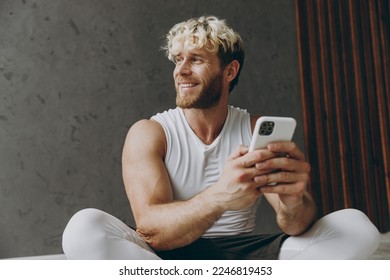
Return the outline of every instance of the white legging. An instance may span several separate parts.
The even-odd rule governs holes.
[[[366,259],[378,248],[380,236],[378,231],[363,212],[353,209],[344,209],[327,215],[320,219],[303,235],[288,237],[281,246],[278,259]],[[160,259],[150,247],[139,237],[137,233],[115,217],[97,209],[86,209],[78,212],[70,220],[63,234],[63,249],[67,259],[112,259],[121,260],[125,259],[144,260]]]

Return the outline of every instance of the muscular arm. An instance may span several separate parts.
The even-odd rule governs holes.
[[[278,172],[270,173],[264,175],[257,178],[257,181],[261,183],[260,189],[275,210],[277,217],[277,223],[284,232],[291,235],[297,235],[301,234],[307,230],[314,220],[316,215],[316,206],[311,196],[306,190],[309,178],[310,165],[304,161],[303,153],[299,150],[293,142],[280,142],[269,146],[268,149],[275,153],[289,153],[289,158],[284,157],[276,158],[269,160],[257,165],[259,169],[265,169],[278,170]],[[268,183],[277,182],[277,186],[269,186]]]
[[[157,250],[171,249],[187,245],[198,238],[221,216],[224,211],[219,205],[217,196],[212,192],[207,190],[186,201],[173,201],[172,191],[169,178],[163,160],[165,155],[166,143],[164,131],[157,122],[150,120],[144,120],[137,123],[130,129],[124,145],[123,156],[123,176],[126,190],[136,222],[138,234],[153,248]]]
[[[254,179],[260,186],[259,190],[262,192],[275,211],[277,223],[284,232],[291,235],[299,235],[306,231],[313,222],[316,215],[316,206],[311,196],[307,191],[307,186],[309,178],[310,165],[305,160],[304,155],[293,142],[279,142],[268,146],[267,149],[275,154],[284,153],[288,154],[289,158],[279,157],[274,157],[257,164],[257,167],[262,174]],[[251,118],[252,129],[254,129],[255,123],[258,117],[253,115]],[[276,182],[279,183],[275,186],[270,186],[267,184]],[[279,172],[272,172],[277,169]]]
[[[225,164],[217,182],[204,191],[185,201],[174,201],[170,182],[164,162],[166,151],[166,143],[164,131],[156,121],[144,120],[137,123],[130,129],[124,146],[123,157],[123,176],[126,190],[136,222],[138,234],[155,250],[167,250],[184,246],[199,238],[225,211],[243,209],[254,204],[261,194],[258,188],[258,183],[254,181],[255,176],[265,173],[254,166],[257,163],[275,157],[274,153],[265,149],[248,153],[248,149],[242,146],[230,155]]]
[[[277,196],[272,194],[264,194],[272,206],[276,209],[277,217],[277,222],[280,228],[286,233],[290,235],[298,235],[304,233],[309,227],[313,223],[316,213],[316,207],[313,200],[310,195],[306,191],[303,194],[295,197],[294,200],[295,200],[293,204],[289,204],[279,200]]]

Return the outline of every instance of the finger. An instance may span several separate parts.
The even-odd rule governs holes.
[[[277,157],[262,162],[255,165],[260,170],[280,169],[282,170],[298,172],[307,173],[310,171],[310,164],[304,161],[296,160],[289,157]]]
[[[276,185],[271,185],[259,186],[258,188],[261,193],[275,193],[281,195],[292,195],[301,193],[305,191],[306,185],[304,182],[298,182],[296,183],[285,184],[281,183]]]
[[[294,158],[299,160],[303,160],[305,159],[305,155],[304,154],[298,147],[294,142],[272,142],[274,143],[270,143],[267,147],[271,152],[278,153],[283,153],[287,154],[290,158]]]
[[[247,153],[243,158],[242,156],[242,161],[241,163],[243,167],[247,168],[255,166],[256,164],[276,157],[276,154],[275,154],[271,152],[267,149],[260,149]]]
[[[248,147],[247,147],[243,145],[239,145],[236,149],[229,157],[229,159],[235,159],[240,157],[246,154],[247,152],[248,154]]]
[[[256,167],[255,167],[254,176],[258,176],[271,173],[279,171],[276,169],[270,169],[260,168],[260,169]]]
[[[285,184],[290,184],[299,182],[303,182],[305,185],[308,180],[308,174],[306,173],[299,173],[291,172],[279,171],[281,172],[277,172],[265,174],[258,176],[256,176],[253,180],[261,186],[266,186],[272,183]]]

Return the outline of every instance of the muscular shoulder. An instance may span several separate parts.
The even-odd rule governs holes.
[[[165,156],[166,146],[166,139],[165,134],[163,129],[159,123],[153,120],[148,120],[144,119],[139,121],[132,125],[128,132],[125,142],[124,153],[131,152],[129,151],[140,153],[158,153],[162,158]]]

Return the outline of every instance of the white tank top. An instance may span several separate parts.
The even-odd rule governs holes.
[[[228,114],[222,131],[212,144],[208,145],[204,144],[197,136],[190,127],[181,108],[171,109],[153,116],[152,119],[160,123],[165,132],[167,143],[167,149],[165,159],[165,163],[170,179],[173,190],[174,200],[187,200],[212,185],[218,180],[223,167],[228,157],[240,144],[249,146],[252,135],[250,119],[250,114],[245,110],[228,106]],[[238,211],[226,211],[203,235],[203,237],[214,237],[232,235],[254,231],[255,225],[256,211],[260,200],[254,206]]]

